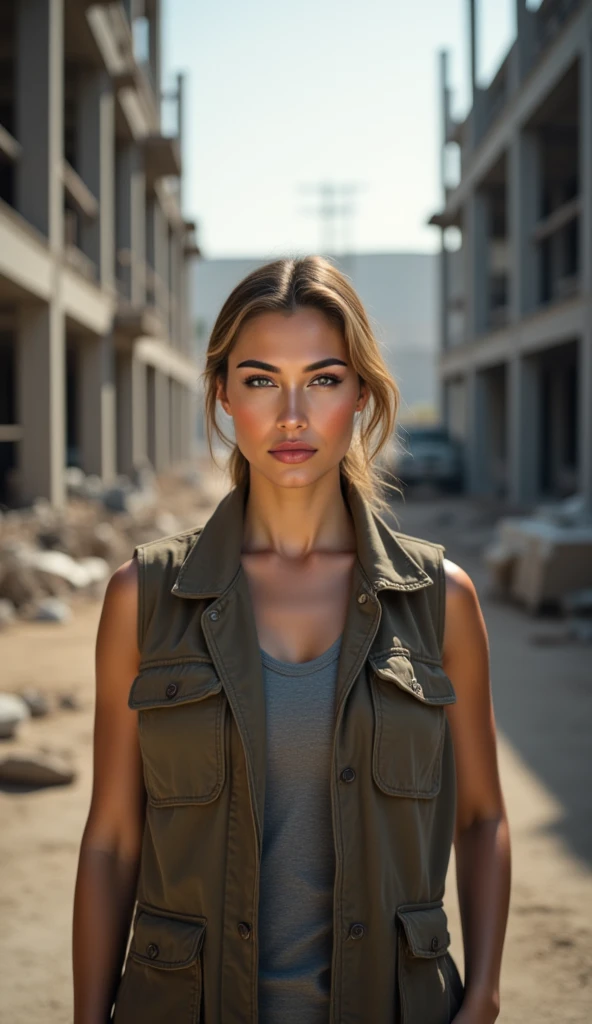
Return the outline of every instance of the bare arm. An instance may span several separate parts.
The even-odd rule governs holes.
[[[139,659],[136,636],[137,618],[137,563],[131,559],[112,575],[105,596],[96,642],[96,697],[94,743],[94,774],[91,804],[81,844],[74,900],[73,943],[74,1024],[106,1024],[109,1018],[125,952],[133,908],[144,820],[145,795],[137,732],[137,714],[126,706],[131,684],[138,671]]]
[[[455,688],[458,701],[447,710],[453,740],[457,773],[457,811],[455,837],[458,894],[462,923],[465,960],[465,999],[456,1024],[491,1024],[499,1015],[499,982],[503,945],[508,914],[511,870],[509,830],[498,771],[495,722],[491,696],[488,637],[477,595],[470,577],[454,563],[445,560],[446,580],[446,616],[443,665]]]

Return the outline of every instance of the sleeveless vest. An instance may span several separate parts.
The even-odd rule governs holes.
[[[138,635],[141,663],[129,696],[129,707],[136,709],[147,799],[144,835],[129,946],[112,1013],[114,1024],[257,1024],[259,878],[266,776],[265,706],[261,658],[253,610],[241,561],[246,484],[228,492],[203,526],[136,547],[139,575]],[[335,857],[330,1024],[449,1024],[462,1004],[463,986],[451,954],[443,896],[455,821],[456,788],[453,749],[445,708],[456,700],[452,684],[442,667],[445,600],[444,547],[392,530],[353,486],[345,496],[355,527],[357,553],[337,672],[330,786]]]

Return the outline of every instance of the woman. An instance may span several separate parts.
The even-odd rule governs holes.
[[[139,547],[109,582],[98,632],[94,788],[80,853],[74,915],[75,1024],[155,1022],[346,1024],[489,1024],[498,1017],[500,965],[509,898],[509,835],[498,775],[485,626],[473,584],[463,569],[443,558],[443,547],[387,527],[375,459],[393,433],[398,397],[361,303],[347,279],[323,257],[277,260],[248,275],[228,297],[212,332],[204,374],[210,445],[218,401],[234,424],[230,469],[233,486],[204,526]],[[464,986],[448,950],[449,937],[442,899],[452,841],[455,845],[465,956]]]

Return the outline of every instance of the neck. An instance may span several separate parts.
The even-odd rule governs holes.
[[[312,484],[300,487],[279,487],[260,474],[250,469],[249,492],[245,510],[243,548],[244,553],[258,553],[271,552],[288,559],[303,559],[316,552],[342,552],[355,550],[355,528],[341,490],[338,467]]]

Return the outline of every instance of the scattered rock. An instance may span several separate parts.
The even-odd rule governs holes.
[[[58,707],[63,710],[81,710],[81,704],[79,699],[74,693],[60,695],[58,699]]]
[[[32,717],[45,717],[49,712],[49,704],[46,697],[38,690],[32,689],[28,689],[21,692],[20,695],[28,707]]]
[[[70,607],[63,601],[55,597],[48,597],[36,602],[31,617],[35,621],[43,621],[60,623],[64,623],[70,620],[72,613]]]
[[[14,605],[9,599],[0,599],[0,630],[11,624],[14,620],[16,616],[16,610]]]
[[[77,773],[65,757],[56,753],[50,753],[39,750],[30,752],[12,753],[5,757],[0,759],[0,783],[14,785],[22,785],[34,787],[68,784],[75,780]]]
[[[14,736],[21,722],[29,718],[30,714],[29,709],[25,701],[20,697],[14,694],[0,693],[0,738],[4,739],[11,738]]]

